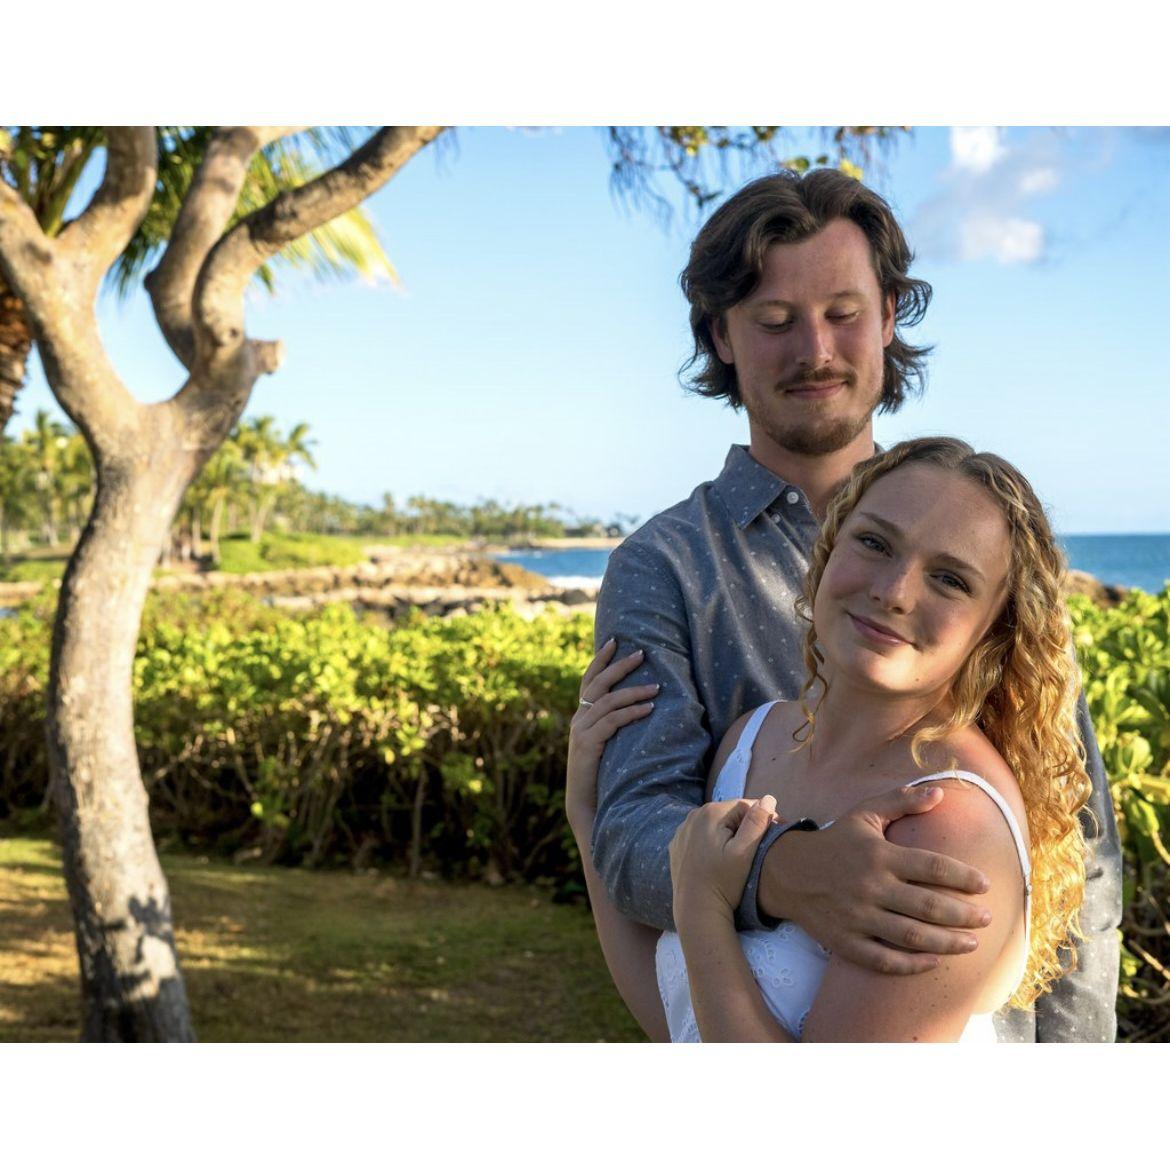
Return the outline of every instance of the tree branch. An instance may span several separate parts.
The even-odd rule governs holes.
[[[11,288],[27,305],[42,285],[45,273],[53,261],[53,243],[44,234],[33,211],[17,191],[7,182],[0,178],[0,268]]]
[[[59,404],[99,450],[116,450],[121,434],[136,425],[138,405],[117,377],[101,344],[93,302],[100,271],[92,273],[89,258],[72,256],[64,251],[59,240],[46,238],[32,209],[8,183],[0,181],[0,269],[23,304],[49,384]]]
[[[235,210],[253,156],[260,149],[297,128],[290,127],[221,127],[214,133],[184,198],[169,241],[158,267],[146,277],[145,285],[150,295],[156,317],[170,347],[189,370],[194,360],[195,346],[192,322],[192,300],[199,272],[211,249],[220,239]]]
[[[404,164],[442,131],[442,127],[385,127],[339,165],[293,191],[281,195],[237,224],[211,251],[197,279],[194,298],[195,329],[201,358],[209,362],[233,361],[245,342],[243,294],[256,269],[285,245],[347,211],[385,184]]]
[[[146,214],[154,193],[157,174],[157,149],[154,129],[150,127],[108,127],[106,167],[102,183],[83,213],[63,229],[57,238],[62,248],[91,275],[100,279],[123,251]]]

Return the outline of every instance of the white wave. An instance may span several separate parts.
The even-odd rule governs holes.
[[[594,589],[599,588],[602,582],[603,577],[575,576],[553,576],[548,578],[551,584],[558,588],[567,589]]]

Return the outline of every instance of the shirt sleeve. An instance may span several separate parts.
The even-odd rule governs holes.
[[[646,656],[643,664],[623,681],[623,686],[660,683],[653,713],[620,729],[606,746],[599,770],[598,806],[593,835],[594,863],[617,907],[628,916],[662,930],[674,930],[668,846],[683,819],[704,800],[708,766],[715,746],[708,716],[693,675],[690,626],[683,592],[667,557],[646,543],[626,543],[612,552],[598,600],[595,639],[598,646],[616,636],[618,658],[641,648]],[[758,923],[757,898],[759,867],[755,866],[736,919],[741,926]]]
[[[1119,929],[1122,912],[1122,859],[1118,832],[1109,785],[1083,691],[1078,701],[1078,728],[1086,754],[1086,768],[1092,782],[1092,793],[1081,818],[1090,852],[1086,862],[1086,884],[1080,920],[1084,938],[1077,944],[1077,967],[1057,981],[1051,992],[1036,1002],[1036,1041],[1041,1042],[1113,1042],[1116,1038],[1116,1004],[1119,977],[1120,949]]]
[[[1086,882],[1080,920],[1084,938],[1076,942],[1076,968],[1060,977],[1049,993],[1037,999],[1033,1012],[1004,1011],[999,1031],[1001,1039],[1018,1042],[1113,1042],[1116,1038],[1116,1002],[1118,990],[1120,954],[1119,928],[1122,912],[1122,856],[1109,784],[1083,692],[1078,703],[1078,728],[1086,754],[1086,768],[1092,783],[1092,793],[1080,817],[1089,851],[1086,861]]]

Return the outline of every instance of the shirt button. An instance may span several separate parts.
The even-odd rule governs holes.
[[[797,504],[800,500],[800,496],[798,492],[794,490],[790,490],[786,494],[785,498],[788,504],[793,505]]]

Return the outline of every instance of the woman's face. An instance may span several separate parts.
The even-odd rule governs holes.
[[[871,485],[840,529],[814,601],[813,616],[828,678],[848,677],[856,686],[908,696],[942,697],[964,661],[994,623],[1005,603],[1010,562],[1009,531],[1001,510],[983,487],[959,473],[923,463],[903,465]]]

